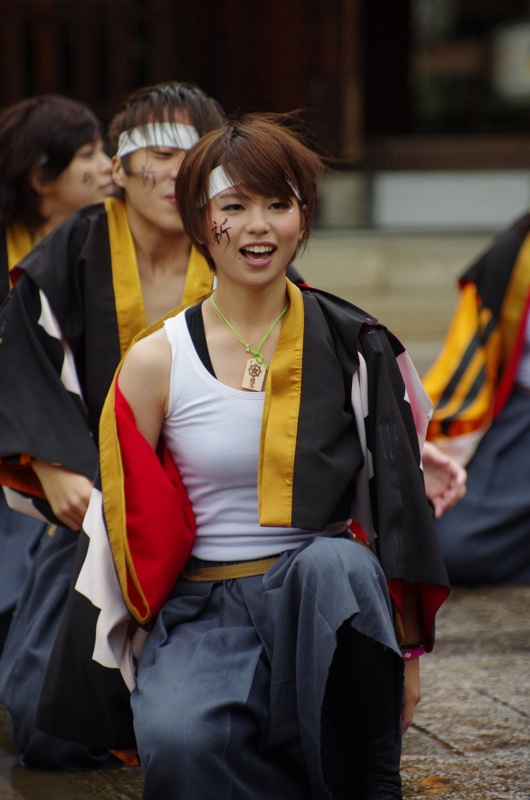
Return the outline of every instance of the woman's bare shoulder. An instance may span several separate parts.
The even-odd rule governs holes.
[[[171,349],[164,329],[159,329],[134,343],[126,354],[120,372],[120,386],[124,380],[131,378],[135,380],[144,380],[146,388],[150,386],[152,381],[158,382],[169,376],[171,361]]]

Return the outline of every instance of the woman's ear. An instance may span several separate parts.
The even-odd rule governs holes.
[[[51,185],[54,182],[43,182],[43,173],[42,168],[38,166],[33,166],[28,174],[28,181],[33,190],[39,195],[44,196],[50,193]]]
[[[112,158],[112,180],[119,188],[124,188],[124,178],[125,172],[122,165],[121,160],[118,156],[114,155]]]
[[[302,204],[300,208],[300,229],[299,242],[301,242],[305,233],[306,228],[307,216],[307,211],[308,207],[307,204]]]

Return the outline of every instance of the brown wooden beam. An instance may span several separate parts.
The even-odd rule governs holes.
[[[526,169],[530,168],[530,136],[496,135],[494,136],[417,136],[376,138],[370,137],[366,139],[363,167],[375,170],[425,170],[448,169],[463,170]]]

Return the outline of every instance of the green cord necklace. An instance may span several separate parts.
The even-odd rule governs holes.
[[[219,316],[238,340],[245,348],[247,353],[251,353],[253,357],[247,361],[243,378],[241,388],[249,389],[253,391],[261,391],[265,380],[267,370],[269,366],[260,351],[276,326],[288,310],[288,302],[281,312],[265,332],[258,345],[254,348],[241,336],[219,308],[216,303],[213,295],[209,298],[214,309]]]

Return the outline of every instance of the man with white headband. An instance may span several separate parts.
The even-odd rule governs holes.
[[[211,291],[213,276],[202,256],[192,249],[175,206],[174,180],[184,153],[206,132],[220,124],[224,116],[218,104],[193,85],[169,83],[138,90],[126,100],[110,124],[109,137],[114,150],[113,178],[122,195],[74,213],[19,264],[23,273],[2,316],[0,354],[0,482],[11,489],[12,503],[56,524],[43,537],[0,663],[0,694],[11,715],[13,736],[25,764],[70,769],[91,768],[108,760],[109,754],[87,750],[85,757],[74,757],[69,743],[41,733],[34,724],[42,683],[72,574],[77,535],[86,509],[98,461],[98,425],[102,406],[115,370],[130,342],[144,327],[179,306],[193,302]]]

